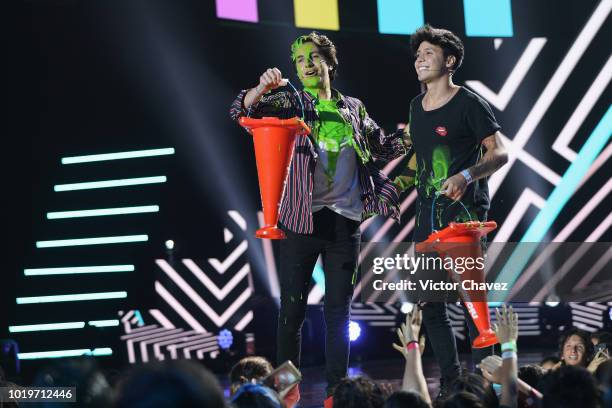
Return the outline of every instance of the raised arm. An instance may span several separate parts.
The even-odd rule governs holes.
[[[502,393],[500,404],[512,408],[517,407],[518,402],[517,387],[517,376],[518,374],[516,341],[518,337],[518,317],[514,312],[512,307],[508,308],[504,305],[502,311],[496,310],[497,323],[495,324],[493,329],[501,345],[502,353],[501,377]]]
[[[282,78],[281,72],[276,68],[269,68],[260,76],[260,80],[258,85],[252,88],[241,91],[232,104],[230,108],[230,115],[233,120],[238,120],[240,117],[255,113],[274,115],[273,116],[289,117],[293,116],[293,106],[289,92],[282,92],[270,94],[269,92],[282,86],[287,85],[287,80]]]
[[[406,315],[406,322],[401,325],[397,330],[398,337],[401,345],[393,344],[393,347],[401,353],[405,359],[405,367],[402,385],[402,390],[412,390],[417,392],[427,403],[431,405],[431,399],[427,388],[427,384],[423,373],[420,348],[419,340],[418,336],[422,321],[422,312],[416,305],[412,312]]]
[[[260,81],[258,85],[247,92],[244,98],[244,107],[248,109],[253,104],[259,101],[264,94],[271,90],[278,88],[278,87],[287,85],[287,81],[282,78],[281,71],[275,67],[266,70],[260,77]]]

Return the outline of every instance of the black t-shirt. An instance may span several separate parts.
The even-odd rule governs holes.
[[[425,94],[420,94],[411,101],[410,110],[410,132],[417,161],[417,169],[415,183],[418,195],[414,239],[417,242],[425,240],[432,231],[432,203],[435,198],[433,222],[436,230],[442,229],[451,221],[463,222],[472,219],[485,220],[490,204],[486,177],[474,182],[467,189],[460,203],[456,203],[444,196],[435,197],[435,192],[439,190],[446,179],[476,164],[484,152],[481,143],[483,139],[493,134],[501,128],[498,124],[488,103],[478,95],[463,87],[442,107],[429,111],[424,111],[422,103]]]

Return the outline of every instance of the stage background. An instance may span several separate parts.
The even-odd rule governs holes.
[[[339,75],[333,86],[364,101],[370,115],[388,131],[407,121],[409,100],[419,93],[409,43],[409,32],[424,22],[451,29],[465,40],[465,62],[455,76],[456,83],[468,85],[489,101],[501,126],[512,160],[489,182],[493,196],[490,215],[501,227],[491,238],[495,241],[610,241],[610,147],[611,113],[610,1],[474,1],[314,1],[324,13],[310,16],[304,1],[124,1],[15,1],[9,14],[8,124],[5,141],[8,262],[3,274],[2,336],[18,340],[25,361],[88,351],[115,365],[160,355],[199,358],[214,366],[227,354],[217,343],[222,328],[233,333],[235,357],[255,343],[257,352],[273,356],[277,289],[273,246],[254,239],[260,205],[253,150],[249,135],[228,118],[229,105],[241,89],[255,86],[265,68],[276,66],[297,85],[288,50],[293,38],[316,29],[329,35],[339,49]],[[376,344],[396,324],[399,304],[371,305],[356,304],[353,319],[361,324],[362,336]],[[377,218],[363,226],[363,241],[410,241],[414,212],[414,192],[404,194],[402,222],[398,225]],[[609,303],[604,297],[600,303],[563,305],[552,326],[581,325],[593,331],[609,325]],[[320,311],[322,266],[315,268],[306,338],[306,363],[320,363]],[[158,156],[64,164],[61,158],[162,148]],[[55,192],[66,184],[151,177],[150,184]],[[137,207],[146,213],[49,219],[49,212]],[[547,325],[541,307],[525,305],[523,334],[541,339]],[[612,279],[609,251],[604,259],[590,260],[586,268],[593,274],[584,287],[603,286]],[[135,242],[75,246],[54,240],[119,237]],[[43,271],[39,268],[111,266],[124,271],[79,273],[75,269]],[[466,332],[460,308],[453,306],[452,318],[460,340]],[[370,346],[355,346],[354,358],[377,357]],[[385,167],[390,175],[396,175],[405,164],[400,160]],[[176,244],[171,252],[164,244],[169,239]],[[39,298],[77,294],[71,298]]]

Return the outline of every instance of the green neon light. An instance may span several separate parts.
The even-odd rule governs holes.
[[[71,267],[45,268],[36,268],[24,269],[24,275],[27,276],[54,275],[75,274],[90,273],[124,272],[131,272],[135,270],[134,265],[107,265],[105,266],[93,266]]]
[[[115,319],[113,320],[104,320],[90,321],[87,323],[91,326],[98,327],[106,327],[119,326],[119,320]]]
[[[117,291],[115,292],[104,292],[94,293],[74,294],[62,295],[42,296],[26,297],[16,298],[17,305],[18,304],[53,303],[60,302],[93,300],[127,298],[127,291]]]
[[[70,164],[92,162],[105,161],[123,159],[137,158],[158,156],[167,155],[171,155],[175,153],[174,148],[161,148],[159,149],[154,149],[134,151],[100,154],[67,157],[61,159],[61,164]]]
[[[148,241],[148,235],[130,235],[126,236],[115,236],[91,238],[69,239],[61,240],[39,241],[36,242],[36,247],[40,248],[61,247],[72,246],[97,245],[123,243],[142,242]]]
[[[24,332],[29,332],[44,331],[55,330],[78,329],[84,328],[86,322],[67,322],[63,323],[36,324],[29,325],[25,325],[9,326],[9,332],[13,333]]]
[[[58,192],[91,189],[108,188],[128,186],[149,184],[162,183],[166,182],[167,180],[166,176],[153,176],[149,177],[146,177],[123,179],[108,180],[92,182],[86,182],[67,184],[54,185],[54,191]]]
[[[112,355],[112,349],[110,348],[96,348],[91,351],[91,355],[96,356],[105,356]]]
[[[159,206],[155,205],[151,205],[147,206],[122,207],[118,208],[97,209],[85,210],[67,211],[57,212],[51,212],[47,213],[47,219],[54,219],[77,218],[82,217],[103,216],[116,215],[133,214],[146,213],[159,212]]]
[[[54,358],[75,357],[84,355],[103,356],[112,355],[112,348],[96,348],[94,349],[79,349],[65,350],[49,351],[37,352],[19,353],[18,355],[19,359],[24,360],[40,359],[49,358]]]

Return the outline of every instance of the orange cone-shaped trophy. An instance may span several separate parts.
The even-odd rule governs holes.
[[[264,227],[256,231],[256,238],[281,239],[286,239],[285,233],[277,227],[280,204],[283,193],[294,148],[296,135],[309,135],[310,130],[304,122],[296,117],[289,119],[281,119],[274,117],[264,117],[260,119],[242,117],[239,121],[240,125],[245,128],[253,135],[259,184],[264,217]]]
[[[485,222],[471,221],[463,223],[451,223],[445,228],[429,235],[428,240],[416,244],[416,252],[437,252],[442,259],[449,257],[455,260],[459,258],[475,260],[479,257],[484,257],[480,243],[480,238],[498,227],[494,221]],[[499,342],[491,328],[485,290],[463,290],[459,292],[473,321],[479,332],[479,336],[474,340],[472,346],[476,348],[484,348]],[[478,262],[469,262],[474,267],[466,268],[464,272],[459,274],[449,270],[454,279],[459,276],[460,283],[467,280],[479,283],[484,283],[484,268],[479,266]]]

